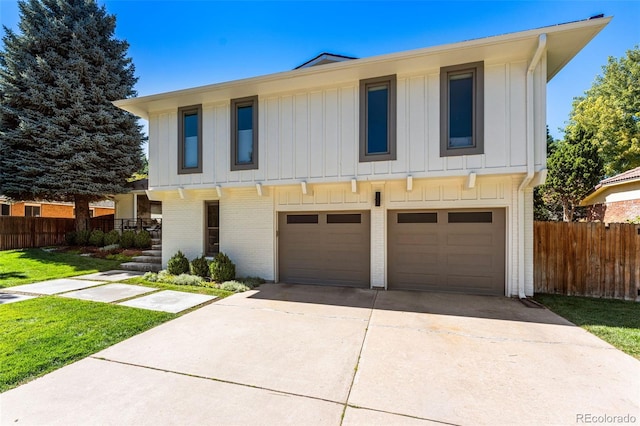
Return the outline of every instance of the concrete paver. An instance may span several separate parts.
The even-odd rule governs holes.
[[[169,290],[165,290],[156,293],[119,303],[119,305],[151,310],[173,313],[177,313],[216,299],[216,296],[203,295]]]
[[[339,404],[227,383],[88,358],[47,375],[28,384],[1,395],[0,423],[4,425],[144,425],[244,425],[275,424],[271,420],[277,417],[279,424],[302,425],[339,425],[343,407]]]
[[[423,425],[434,424],[576,424],[580,414],[640,417],[640,362],[547,310],[528,308],[515,300],[492,297],[278,285],[269,284],[251,292],[235,295],[204,307],[141,334],[79,362],[0,395],[0,425],[27,424],[232,424]]]
[[[74,277],[80,279],[87,280],[108,281],[113,282],[143,276],[144,272],[131,271],[121,270],[112,270],[108,271],[100,272]]]
[[[149,293],[157,289],[155,288],[125,284],[118,284],[116,283],[69,292],[61,295],[63,297],[100,302],[109,303],[148,293]]]
[[[105,284],[105,282],[80,280],[75,278],[61,278],[63,279],[58,279],[30,284],[11,287],[3,290],[7,292],[16,292],[46,295],[52,295],[70,291],[82,289]]]
[[[16,294],[4,293],[0,293],[0,305],[18,302],[31,299],[36,297],[38,296],[32,296]]]

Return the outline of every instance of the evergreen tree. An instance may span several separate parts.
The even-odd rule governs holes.
[[[554,200],[548,199],[551,197],[544,197],[544,186],[538,186],[534,188],[534,220],[539,221],[558,221],[562,219],[562,207],[560,203]],[[546,130],[547,138],[546,146],[547,150],[547,157],[552,156],[558,145],[559,141],[555,140],[548,130],[548,125]]]
[[[547,161],[548,173],[546,182],[542,189],[544,202],[548,205],[559,203],[562,207],[564,221],[574,221],[576,209],[580,202],[594,187],[602,179],[604,164],[597,147],[592,141],[593,137],[589,134],[579,133],[576,138],[558,143],[556,149]]]
[[[89,202],[102,199],[107,195],[124,192],[127,179],[140,168],[142,133],[135,117],[115,107],[111,101],[135,96],[134,86],[137,81],[132,61],[127,55],[128,43],[115,38],[115,16],[109,14],[93,0],[21,0],[19,4],[20,13],[19,34],[4,27],[3,49],[0,53],[0,193],[18,200],[43,199],[76,202],[76,230],[87,229],[89,216]]]
[[[567,137],[575,139],[581,133],[593,134],[592,141],[598,147],[605,164],[605,173],[609,176],[640,166],[640,50],[637,46],[626,52],[626,56],[619,59],[609,57],[608,62],[603,68],[603,76],[597,76],[591,88],[581,97],[575,99],[566,130]]]

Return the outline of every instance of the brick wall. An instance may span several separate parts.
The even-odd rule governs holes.
[[[640,217],[640,199],[636,199],[634,200],[628,200],[613,202],[598,204],[589,207],[588,218],[591,221],[599,220],[606,223],[624,223],[637,218]]]
[[[41,204],[41,217],[47,217],[70,218],[74,218],[74,205],[50,204]]]

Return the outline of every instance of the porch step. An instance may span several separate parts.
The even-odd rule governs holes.
[[[161,238],[152,238],[151,241],[153,245],[161,245]]]
[[[133,271],[148,272],[159,272],[162,265],[157,263],[135,262],[127,262],[120,265],[121,269]]]
[[[152,250],[156,250],[161,251],[162,245],[163,244],[153,244],[151,248]]]
[[[162,259],[161,257],[153,256],[148,256],[144,255],[142,256],[136,256],[132,258],[132,262],[144,263],[162,264]]]
[[[158,250],[155,249],[151,250],[146,250],[142,251],[142,255],[147,256],[161,257],[162,255],[162,250],[160,249]]]

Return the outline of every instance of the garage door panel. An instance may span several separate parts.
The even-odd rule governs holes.
[[[278,234],[279,262],[279,278],[281,282],[307,284],[330,285],[338,285],[368,288],[370,273],[370,224],[368,212],[336,212],[322,213],[306,212],[304,213],[280,213]],[[315,219],[318,223],[303,223]]]
[[[388,289],[399,289],[422,290],[503,295],[505,278],[504,264],[505,252],[505,216],[504,209],[480,209],[476,210],[437,211],[437,223],[398,223],[401,216],[409,219],[420,216],[415,214],[409,215],[405,212],[389,211],[388,216]],[[432,219],[435,212],[429,212]]]

